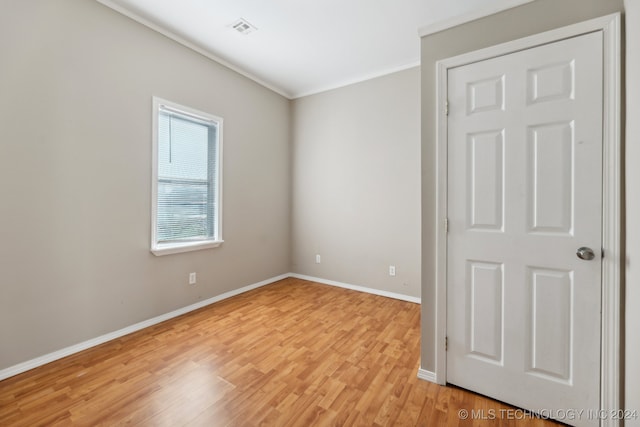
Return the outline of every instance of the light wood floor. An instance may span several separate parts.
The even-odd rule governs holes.
[[[419,305],[295,279],[286,279],[218,303],[0,382],[0,426],[99,425],[182,426],[459,426],[546,426],[555,423],[534,419],[524,420],[510,407],[456,388],[439,386],[416,378],[419,361]],[[494,420],[460,419],[459,412],[474,410],[490,419],[493,410]]]

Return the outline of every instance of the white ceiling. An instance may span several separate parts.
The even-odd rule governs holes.
[[[419,28],[434,26],[458,17],[480,15],[485,11],[495,11],[522,4],[521,0],[236,0],[97,0],[102,3],[194,48],[290,98],[295,98],[337,87],[418,65],[420,45]],[[231,27],[239,18],[243,18],[259,29],[247,35],[240,34]]]

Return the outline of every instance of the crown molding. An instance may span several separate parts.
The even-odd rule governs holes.
[[[367,81],[409,69],[420,66],[420,59],[406,64],[381,70],[371,73],[363,74],[358,77],[342,80],[330,85],[296,93],[292,97],[292,99],[296,99],[317,94]]]
[[[147,27],[184,46],[227,68],[267,88],[288,99],[292,99],[292,95],[283,89],[264,80],[251,73],[248,72],[224,59],[210,51],[179,35],[135,13],[111,0],[95,0],[99,3]]]
[[[458,15],[448,19],[429,24],[418,29],[418,33],[420,37],[424,37],[430,35],[467,23],[510,9],[535,1],[536,0],[502,0],[495,2],[486,7],[469,13]]]

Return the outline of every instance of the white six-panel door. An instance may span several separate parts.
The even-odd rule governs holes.
[[[599,406],[600,347],[602,187],[602,120],[603,60],[601,31],[448,70],[448,143],[447,330],[447,382],[547,415],[570,409],[598,410]],[[595,258],[587,260],[576,255],[579,248],[592,248]],[[572,421],[575,425],[597,425],[598,420],[585,417]],[[588,259],[588,250],[583,250],[582,257]]]

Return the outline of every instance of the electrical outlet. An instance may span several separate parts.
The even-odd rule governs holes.
[[[392,265],[390,266],[389,267],[389,275],[391,276],[395,276],[396,274],[396,267]]]
[[[192,285],[196,284],[196,278],[197,280],[196,274],[195,272],[191,272],[190,274],[189,272],[189,284]]]
[[[320,254],[316,254],[315,258],[315,262],[316,264],[320,264],[321,262],[321,258]]]

